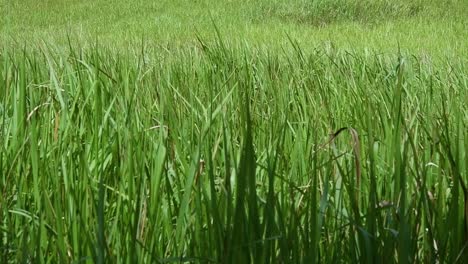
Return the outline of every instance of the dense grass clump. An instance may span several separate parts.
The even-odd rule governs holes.
[[[467,118],[467,93],[468,73],[464,59],[431,62],[429,58],[398,54],[384,55],[318,49],[304,53],[296,44],[282,54],[259,49],[228,47],[221,40],[215,44],[200,43],[199,48],[176,50],[115,51],[100,47],[81,49],[73,47],[57,56],[50,48],[40,51],[0,50],[0,181],[1,195],[0,262],[118,262],[287,263],[427,262],[460,263],[467,257]]]
[[[359,1],[355,0],[322,0],[314,1],[307,0],[305,1],[283,2],[272,5],[264,5],[270,8],[265,9],[266,13],[278,17],[283,20],[288,20],[297,23],[323,27],[331,24],[356,22],[362,24],[379,24],[394,20],[401,20],[415,17],[427,7],[427,3],[423,1],[398,1],[364,0]]]

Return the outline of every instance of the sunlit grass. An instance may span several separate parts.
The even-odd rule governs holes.
[[[375,0],[282,0],[116,1],[0,0],[0,263],[319,263],[464,263],[468,256],[467,125],[468,57],[467,2],[462,0]]]
[[[319,46],[332,44],[340,49],[359,50],[369,49],[381,53],[395,53],[397,49],[417,55],[468,56],[468,35],[466,15],[468,11],[468,2],[464,0],[322,0],[232,0],[217,1],[211,0],[159,0],[107,1],[103,0],[91,1],[50,0],[42,1],[30,0],[16,1],[0,0],[0,45],[11,44],[15,46],[27,44],[33,47],[43,41],[66,47],[69,37],[79,43],[95,43],[97,38],[101,42],[124,49],[134,46],[143,39],[148,43],[166,46],[191,46],[195,44],[196,34],[209,41],[216,37],[212,24],[218,25],[220,32],[232,43],[265,46],[279,50],[288,44],[288,35],[297,40],[305,50],[311,50]]]
[[[147,50],[144,45],[131,50],[112,50],[98,45],[84,49],[72,43],[66,52],[57,53],[50,47],[35,51],[9,48],[0,50],[0,101],[1,245],[1,263],[34,262],[200,262],[243,263],[249,262],[311,263],[316,262],[429,262],[462,263],[467,253],[466,213],[467,155],[467,70],[464,58],[431,62],[430,58],[398,54],[352,53],[331,49],[304,50],[294,41],[281,53],[244,46],[234,46],[218,38],[215,42],[198,42],[195,48],[165,50]]]

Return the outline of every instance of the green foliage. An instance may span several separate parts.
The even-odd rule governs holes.
[[[468,1],[464,0],[302,0],[228,0],[221,1],[209,0],[160,0],[156,1],[142,0],[86,1],[64,0],[26,0],[18,1],[0,0],[0,45],[13,45],[27,43],[37,49],[37,43],[44,42],[67,47],[68,37],[74,41],[91,45],[98,39],[100,43],[124,49],[140,44],[142,37],[148,43],[160,45],[164,47],[184,46],[195,46],[196,35],[202,36],[206,41],[216,39],[216,34],[212,27],[212,20],[218,25],[221,35],[229,37],[229,42],[240,44],[247,42],[251,45],[273,48],[280,51],[288,42],[288,35],[299,41],[304,49],[311,49],[331,43],[337,47],[349,50],[361,50],[368,49],[394,54],[398,47],[413,54],[450,55],[468,55],[468,32],[466,22],[468,11]]]
[[[463,263],[468,257],[468,127],[467,15],[468,1],[458,0],[362,0],[210,0],[146,1],[0,0],[0,263],[166,263],[183,262],[210,263]]]
[[[199,41],[198,47],[163,51],[147,49],[143,43],[138,50],[111,50],[102,45],[84,49],[72,44],[65,53],[50,47],[37,51],[14,49],[0,49],[0,166],[1,262],[148,262],[295,263],[326,262],[428,262],[461,263],[466,256],[467,116],[468,74],[464,58],[432,62],[428,58],[398,54],[394,56],[319,49],[304,52],[296,41],[281,53],[244,46],[236,47],[218,38],[215,43]]]
[[[423,12],[425,7],[423,1],[396,1],[366,0],[362,1],[346,0],[311,0],[303,1],[281,2],[279,4],[269,5],[270,8],[266,10],[269,15],[277,16],[281,19],[290,20],[296,23],[323,27],[335,23],[346,23],[355,22],[363,24],[381,24],[393,20],[413,18],[418,16],[420,12]]]

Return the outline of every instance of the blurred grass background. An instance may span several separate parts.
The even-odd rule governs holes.
[[[13,40],[22,45],[26,43],[36,43],[41,40],[64,45],[68,36],[77,41],[94,43],[97,38],[102,43],[123,47],[135,45],[143,39],[147,42],[165,46],[186,46],[194,43],[197,33],[206,40],[214,38],[213,23],[217,25],[222,35],[229,39],[231,43],[248,43],[252,45],[279,49],[288,43],[288,35],[299,42],[304,48],[330,45],[351,50],[371,49],[380,52],[394,52],[400,47],[402,51],[408,51],[413,54],[431,54],[459,56],[467,54],[468,24],[468,2],[461,0],[397,0],[393,1],[379,0],[287,0],[228,0],[220,1],[204,0],[150,1],[146,0],[124,1],[111,1],[107,0],[93,1],[54,0],[36,1],[32,0],[16,1],[2,0],[0,21],[3,43],[9,43]]]

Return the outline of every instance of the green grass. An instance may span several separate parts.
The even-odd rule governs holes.
[[[395,53],[398,47],[413,54],[467,55],[468,23],[467,25],[468,3],[463,0],[396,0],[392,1],[380,0],[259,0],[255,1],[247,0],[216,1],[206,0],[149,1],[145,0],[127,1],[81,1],[59,0],[36,1],[32,0],[16,1],[2,0],[0,6],[1,13],[0,20],[3,42],[11,43],[11,39],[20,43],[35,43],[42,41],[57,43],[66,46],[68,34],[76,41],[94,43],[97,38],[104,44],[127,47],[140,43],[143,37],[147,42],[172,46],[194,45],[197,32],[206,40],[215,39],[212,20],[217,24],[223,36],[229,37],[229,42],[243,43],[280,49],[288,44],[288,35],[300,42],[304,49],[331,44],[340,48],[361,50],[366,49]]]
[[[132,1],[25,1],[0,1],[1,13],[0,65],[0,263],[318,263],[463,263],[468,257],[468,140],[468,86],[466,1],[361,1],[343,0],[303,1]]]
[[[462,186],[466,185],[467,85],[468,78],[465,60],[447,61],[439,66],[419,58],[317,51],[306,53],[298,49],[285,55],[239,47],[227,48],[220,42],[216,45],[180,51],[170,55],[142,51],[138,54],[113,52],[97,46],[92,49],[71,48],[66,59],[47,49],[43,52],[1,51],[1,117],[2,144],[0,169],[2,173],[2,262],[39,261],[66,262],[85,260],[131,262],[244,262],[375,261],[402,262],[460,262],[466,254],[465,204]]]

